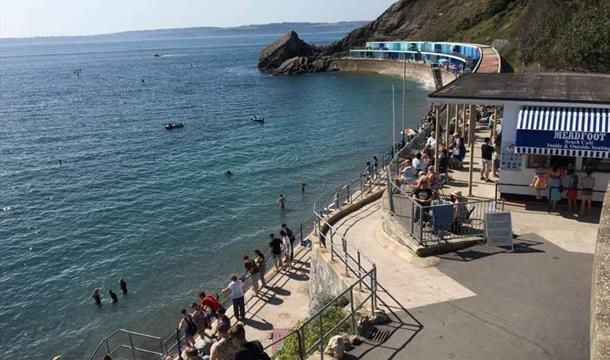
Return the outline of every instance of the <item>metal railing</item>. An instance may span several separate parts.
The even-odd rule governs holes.
[[[152,336],[147,334],[139,333],[123,329],[118,329],[109,335],[99,343],[93,354],[89,358],[89,360],[95,360],[102,359],[105,355],[109,355],[114,358],[122,359],[143,360],[156,360],[161,359],[166,352],[163,342],[159,337]]]
[[[345,267],[345,277],[355,278],[354,282],[346,289],[320,308],[311,316],[284,337],[267,346],[265,350],[270,351],[282,343],[290,341],[296,342],[297,346],[296,350],[298,358],[303,360],[316,351],[319,351],[320,359],[324,359],[324,347],[326,342],[331,337],[342,330],[353,334],[357,334],[357,314],[370,302],[370,310],[373,314],[377,306],[377,278],[376,267],[373,261],[361,252],[358,248],[351,244],[345,236],[340,234],[335,227],[328,223],[322,214],[314,212],[315,225],[314,231],[320,238],[324,238],[330,250],[331,262],[338,261]],[[346,309],[346,315],[339,320],[333,319],[332,323],[325,323],[325,316],[334,308],[341,308]],[[349,320],[349,328],[343,328]]]
[[[504,199],[491,199],[479,200],[461,199],[454,203],[442,200],[434,200],[428,205],[424,205],[415,200],[412,195],[395,192],[392,196],[391,207],[391,213],[400,225],[423,246],[432,246],[455,239],[484,239],[485,227],[485,214],[489,212],[504,211]]]
[[[314,202],[314,212],[324,216],[328,215],[343,205],[350,204],[360,199],[365,197],[370,193],[386,185],[384,172],[386,167],[390,162],[393,156],[392,148],[388,151],[379,157],[378,167],[372,179],[366,172],[358,173],[358,177],[354,178],[349,182],[341,185],[317,198]]]
[[[484,223],[485,213],[489,211],[504,211],[504,199],[475,200],[463,200],[453,204],[445,202],[441,199],[437,199],[435,203],[426,204],[416,201],[410,192],[394,182],[394,178],[400,176],[400,164],[403,159],[413,156],[424,147],[427,138],[433,130],[429,127],[425,127],[400,150],[388,165],[387,180],[387,191],[390,213],[395,216],[399,224],[423,246],[432,246],[452,239],[465,238],[484,238]],[[441,113],[447,109],[442,107],[438,111]]]
[[[183,347],[184,339],[184,333],[176,329],[174,332],[164,337],[162,343],[163,343],[166,355],[175,356],[180,356],[179,351]],[[301,223],[299,229],[296,231],[293,230],[297,241],[302,242],[308,237],[306,236],[314,231],[314,221],[311,217],[306,223]],[[215,295],[219,302],[224,307],[228,309],[232,303],[230,293],[225,287],[216,291]],[[251,274],[244,270],[238,278],[243,282],[244,292],[245,293],[253,287]],[[268,250],[264,253],[266,262],[272,259],[272,254]],[[265,275],[266,279],[268,273],[273,271],[273,267],[268,265],[271,263],[268,262],[267,271]]]

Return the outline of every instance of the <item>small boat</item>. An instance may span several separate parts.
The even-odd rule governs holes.
[[[264,117],[260,116],[252,116],[251,119],[253,122],[264,123],[265,119]]]
[[[170,122],[166,124],[165,127],[166,130],[171,130],[177,128],[183,128],[184,126],[181,122],[179,123],[172,123]]]

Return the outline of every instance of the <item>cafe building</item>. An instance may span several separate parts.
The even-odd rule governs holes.
[[[522,195],[535,195],[530,185],[536,172],[547,171],[556,166],[564,170],[572,169],[582,178],[587,170],[591,170],[596,181],[593,194],[593,201],[602,201],[610,176],[610,75],[597,74],[543,73],[501,73],[497,74],[471,74],[461,77],[428,96],[431,103],[461,106],[493,105],[495,118],[489,122],[492,126],[501,136],[495,138],[501,143],[496,145],[497,154],[500,164],[499,192],[504,196],[509,194]]]

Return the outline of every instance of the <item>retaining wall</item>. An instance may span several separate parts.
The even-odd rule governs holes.
[[[590,344],[590,352],[592,360],[610,360],[610,186],[608,186],[605,197],[601,215],[594,259],[592,278]]]
[[[346,276],[344,263],[336,260],[331,261],[330,256],[330,245],[327,244],[328,248],[322,247],[318,238],[312,245],[310,265],[309,294],[309,309],[310,313],[314,312],[320,307],[336,297],[344,291],[358,279],[352,275],[351,277]],[[340,208],[328,217],[326,220],[329,224],[333,225],[342,218],[356,211],[366,205],[380,198],[386,190],[382,187],[381,189],[358,201]],[[361,303],[368,293],[354,293],[356,304]],[[328,230],[328,226],[321,226],[320,233],[326,233]]]
[[[339,71],[348,72],[362,72],[375,73],[393,76],[402,77],[404,71],[407,79],[415,80],[431,88],[435,87],[434,77],[430,66],[422,64],[407,62],[405,67],[404,62],[394,60],[376,59],[333,59],[331,65],[336,67]],[[441,73],[443,85],[445,85],[457,78],[451,73],[441,69]]]

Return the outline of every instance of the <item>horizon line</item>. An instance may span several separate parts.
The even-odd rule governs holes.
[[[227,30],[245,28],[257,26],[261,26],[298,24],[319,25],[332,25],[346,23],[366,23],[372,20],[342,20],[344,21],[326,22],[298,21],[275,22],[247,24],[232,26],[206,26],[170,27],[166,28],[144,29],[122,30],[114,32],[76,35],[40,35],[17,37],[4,37],[0,36],[0,40],[17,40],[40,39],[63,38],[94,37],[97,36],[107,36],[141,32],[148,32],[161,31],[176,30],[199,29],[208,29]]]

